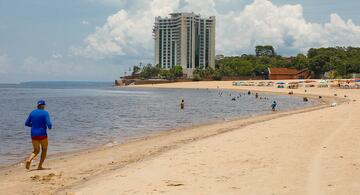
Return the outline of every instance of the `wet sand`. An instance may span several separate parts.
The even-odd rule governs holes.
[[[307,88],[307,93],[302,88],[292,91],[297,95],[306,94],[307,97],[322,95],[327,103],[311,108],[287,112],[276,112],[272,114],[238,120],[221,122],[179,130],[175,130],[138,140],[133,140],[124,144],[105,147],[71,154],[55,156],[44,164],[52,170],[40,171],[27,171],[21,166],[10,167],[0,171],[0,194],[49,194],[53,193],[64,194],[251,194],[360,194],[360,188],[360,120],[358,120],[360,104],[360,90],[346,90],[323,88]],[[273,87],[233,87],[230,82],[196,82],[194,83],[177,83],[157,85],[152,87],[185,88],[206,88],[235,89],[264,91],[276,93],[287,93],[289,89],[277,89]],[[337,107],[329,107],[334,101],[339,102]],[[339,99],[346,94],[347,98]]]

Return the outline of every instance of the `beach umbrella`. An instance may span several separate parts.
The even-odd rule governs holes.
[[[275,84],[282,85],[286,84],[287,83],[280,81],[282,82],[278,82]]]

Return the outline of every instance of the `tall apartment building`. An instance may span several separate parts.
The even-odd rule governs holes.
[[[195,68],[215,67],[215,23],[216,21],[214,16],[207,18],[202,18],[198,15],[193,13],[173,13],[168,17],[163,18],[161,17],[156,17],[153,31],[155,42],[155,64],[159,64],[164,68],[170,68],[175,65],[181,65],[185,73],[188,77],[192,77],[192,73]]]

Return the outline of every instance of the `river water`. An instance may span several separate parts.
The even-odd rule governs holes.
[[[278,110],[283,111],[301,107],[310,106],[316,103],[312,101],[304,102],[299,97],[279,96],[260,94],[261,99],[256,99],[254,95],[249,95],[233,91],[186,89],[166,89],[114,88],[111,83],[61,82],[41,82],[37,83],[28,83],[12,85],[0,84],[0,165],[4,166],[21,161],[32,151],[30,135],[30,129],[24,126],[26,118],[35,107],[37,99],[45,99],[47,103],[46,109],[50,114],[54,129],[48,130],[49,140],[49,154],[74,151],[102,145],[108,143],[120,143],[127,139],[144,136],[169,129],[186,127],[217,121],[262,114],[271,112],[271,104],[275,99],[278,103]],[[185,109],[180,111],[180,100],[185,99]],[[235,97],[236,101],[231,100]]]

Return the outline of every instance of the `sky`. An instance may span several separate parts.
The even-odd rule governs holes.
[[[0,83],[13,83],[29,81],[59,81],[63,80],[80,81],[113,81],[129,71],[129,67],[139,63],[152,63],[154,56],[153,52],[154,44],[152,37],[152,28],[155,16],[166,16],[170,13],[182,11],[198,13],[205,17],[216,15],[216,53],[230,55],[253,54],[255,45],[268,44],[273,45],[279,54],[288,56],[306,52],[309,48],[316,47],[347,46],[360,47],[360,14],[357,13],[360,6],[360,0],[294,0],[290,1],[278,0],[105,0],[0,0]]]

